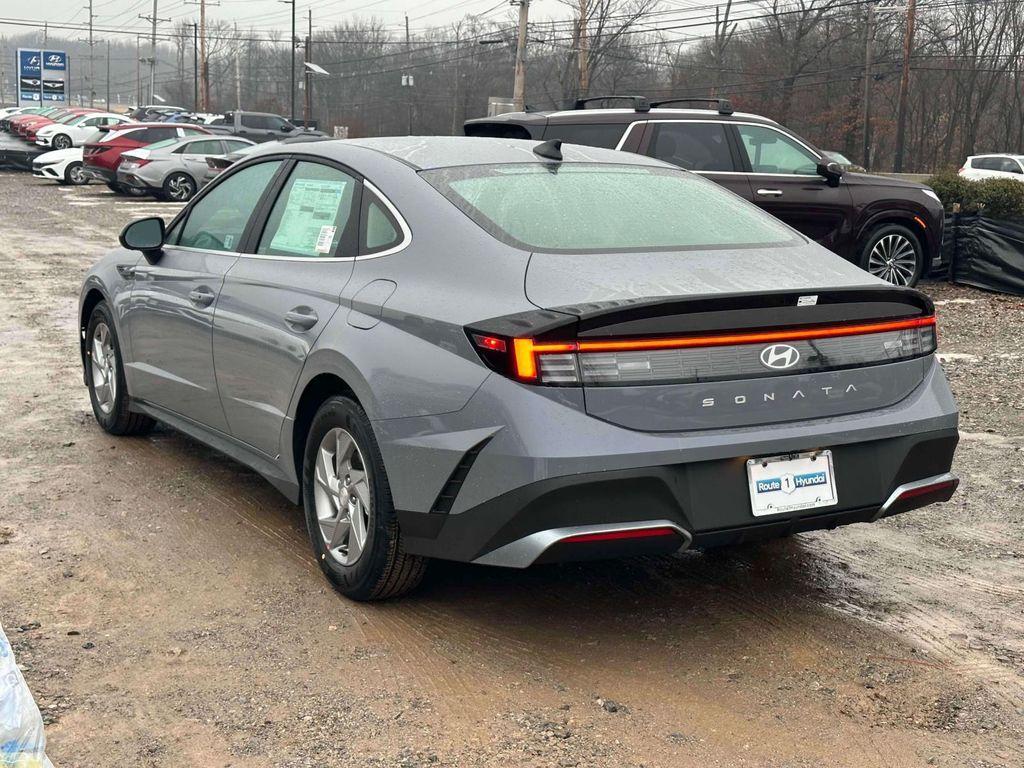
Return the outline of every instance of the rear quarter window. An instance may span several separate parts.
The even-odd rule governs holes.
[[[543,136],[544,140],[558,139],[564,142],[611,149],[616,148],[626,129],[627,124],[555,124],[548,126]]]

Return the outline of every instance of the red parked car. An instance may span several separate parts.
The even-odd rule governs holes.
[[[49,119],[54,116],[64,112],[62,108],[49,108],[51,109],[42,110],[38,112],[28,112],[14,116],[8,120],[6,130],[11,133],[17,135],[19,125],[28,121],[32,121],[41,118]]]
[[[138,190],[121,185],[117,181],[116,172],[123,152],[165,140],[212,133],[201,126],[182,124],[154,123],[139,123],[119,127],[115,130],[106,131],[104,136],[98,141],[86,144],[83,149],[83,169],[87,177],[102,181],[114,191],[135,195],[146,194],[146,190]]]

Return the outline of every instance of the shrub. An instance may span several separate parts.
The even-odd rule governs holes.
[[[963,178],[953,171],[946,171],[935,175],[925,182],[937,193],[947,211],[951,211],[957,203],[963,213],[975,213],[982,212],[987,216],[994,219],[1024,219],[1024,183],[1013,179],[987,179],[980,181],[971,181]]]

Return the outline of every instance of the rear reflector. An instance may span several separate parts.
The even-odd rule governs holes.
[[[631,539],[648,538],[679,535],[677,530],[667,526],[638,529],[631,529],[583,534],[575,535],[562,539],[560,543],[581,543]]]
[[[905,484],[894,490],[877,514],[876,518],[913,510],[933,503],[947,501],[952,497],[959,485],[959,478],[949,472],[944,474],[923,480]]]
[[[819,372],[887,363],[928,355],[936,350],[935,317],[931,316],[891,321],[808,327],[793,329],[694,336],[564,341],[541,341],[520,337],[512,340],[514,373],[520,380],[552,385],[614,386],[695,382]]]

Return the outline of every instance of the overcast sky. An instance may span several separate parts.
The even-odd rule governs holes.
[[[312,8],[314,27],[330,27],[352,17],[376,17],[396,31],[402,30],[407,12],[412,30],[448,23],[469,14],[478,14],[487,19],[496,21],[511,20],[517,11],[504,0],[296,0],[299,34],[305,36],[307,9]],[[219,0],[219,5],[207,4],[207,18],[238,23],[240,28],[264,31],[278,30],[287,33],[290,28],[290,6],[278,0]],[[83,24],[88,21],[87,0],[46,0],[30,6],[26,3],[0,3],[0,17],[43,22]],[[115,28],[133,32],[147,30],[149,22],[138,16],[152,14],[153,0],[94,0],[95,27],[102,29]],[[160,25],[159,29],[168,31],[174,22],[198,20],[199,6],[182,0],[158,0],[158,16],[173,22]],[[535,0],[531,7],[531,19],[562,18],[568,15],[565,6],[556,0]],[[0,34],[18,34],[29,29],[0,23]]]

